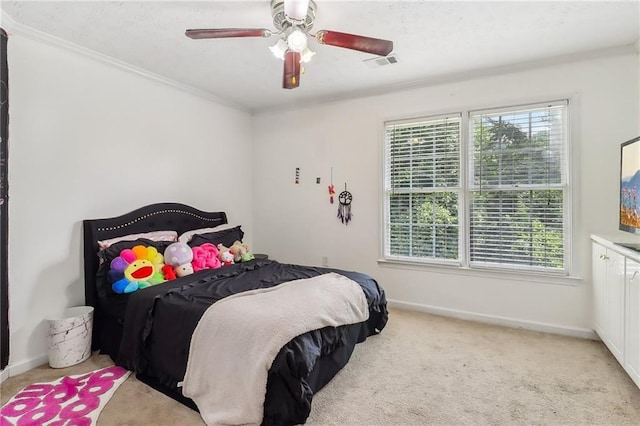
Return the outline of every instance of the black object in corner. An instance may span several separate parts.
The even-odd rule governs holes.
[[[9,353],[9,332],[8,309],[8,176],[8,106],[8,85],[7,38],[6,32],[0,28],[0,103],[1,107],[0,118],[0,238],[0,326],[0,370],[8,365]]]

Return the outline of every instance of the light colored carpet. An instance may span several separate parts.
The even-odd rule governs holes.
[[[327,386],[314,397],[312,411],[307,424],[314,425],[640,425],[640,391],[601,342],[488,325],[391,308],[390,321],[382,333],[357,346],[350,362]],[[198,414],[152,389],[130,376],[100,414],[98,425],[203,425]],[[43,366],[7,380],[2,384],[2,404],[29,383],[53,380],[64,375],[81,373],[112,364],[108,357],[95,355],[85,362],[70,368],[56,370]]]

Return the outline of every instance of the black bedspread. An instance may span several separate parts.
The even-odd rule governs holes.
[[[383,329],[387,321],[386,299],[383,289],[368,275],[349,271],[284,264],[268,260],[255,260],[212,270],[204,270],[179,279],[132,293],[127,302],[123,334],[117,364],[135,372],[139,376],[179,393],[178,385],[185,375],[191,336],[199,320],[209,306],[222,298],[243,291],[274,286],[287,281],[312,277],[329,272],[337,272],[359,283],[365,293],[371,316],[366,322],[337,328],[328,327],[301,335],[291,341],[280,351],[270,370],[264,412],[264,424],[289,424],[304,423],[309,413],[313,394],[327,383],[348,361],[356,342],[360,342]],[[315,367],[324,356],[332,358],[322,370]],[[332,365],[332,371],[326,369],[327,365]]]

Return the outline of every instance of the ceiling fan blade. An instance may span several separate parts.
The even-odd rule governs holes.
[[[221,28],[219,29],[188,29],[185,31],[185,35],[193,39],[229,38],[240,37],[267,37],[271,35],[271,31],[264,29],[255,29],[233,28]]]
[[[287,51],[286,55],[284,59],[283,82],[283,88],[287,89],[291,89],[299,87],[300,71],[300,53],[292,51]]]
[[[284,10],[286,15],[291,18],[300,21],[304,21],[306,17],[308,11],[309,5],[309,0],[284,0]]]
[[[393,49],[393,43],[392,41],[368,37],[326,30],[322,30],[317,32],[315,36],[317,41],[322,44],[340,47],[374,54],[382,56],[388,55]]]

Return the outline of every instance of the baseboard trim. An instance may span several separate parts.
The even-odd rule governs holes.
[[[48,356],[44,355],[25,360],[14,364],[10,364],[1,372],[0,376],[1,382],[9,378],[28,371],[34,368],[44,365],[48,363]]]
[[[580,338],[592,340],[600,340],[596,333],[592,330],[578,327],[570,327],[533,321],[529,321],[513,318],[484,314],[420,304],[387,299],[388,305],[391,307],[416,311],[484,323],[524,329]]]

